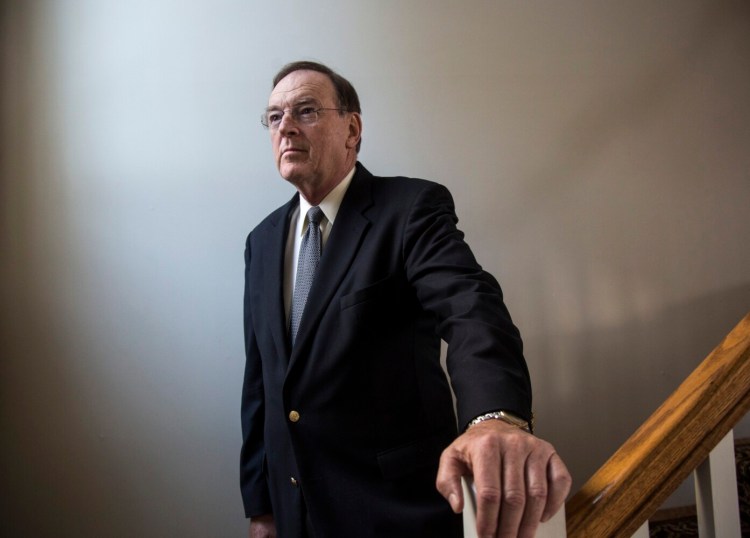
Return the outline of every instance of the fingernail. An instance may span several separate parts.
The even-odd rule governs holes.
[[[450,493],[449,496],[448,500],[450,505],[454,512],[458,512],[458,498],[456,494],[454,493]]]

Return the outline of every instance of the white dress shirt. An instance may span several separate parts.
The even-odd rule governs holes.
[[[284,302],[286,318],[288,325],[298,262],[299,252],[303,236],[306,232],[308,223],[306,218],[298,218],[302,215],[306,215],[312,205],[300,194],[298,207],[290,214],[289,233],[286,244],[284,270]],[[344,196],[350,184],[356,168],[352,168],[342,181],[318,204],[324,215],[320,223],[322,239],[321,247],[324,248],[331,231]]]

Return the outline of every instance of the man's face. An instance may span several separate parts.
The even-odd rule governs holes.
[[[319,112],[317,121],[312,124],[299,123],[292,118],[291,109],[300,105],[309,105],[315,108],[340,108],[334,86],[327,76],[315,71],[301,70],[290,73],[277,84],[269,98],[268,109],[285,111],[277,130],[271,130],[272,145],[277,167],[282,177],[294,184],[311,203],[318,203],[346,174],[354,165],[356,158],[355,146],[359,138],[361,126],[359,115],[354,113],[339,114],[337,110],[323,110]]]

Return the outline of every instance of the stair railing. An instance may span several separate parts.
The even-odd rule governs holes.
[[[593,537],[598,538],[630,536],[640,529],[676,488],[705,460],[710,467],[709,453],[723,440],[727,438],[734,426],[750,409],[750,314],[748,314],[689,376],[680,386],[567,503],[567,534],[571,537]],[[699,506],[701,496],[699,483]]]
[[[648,520],[674,490],[694,471],[695,476],[700,535],[704,537],[719,536],[739,536],[739,520],[734,471],[733,440],[732,429],[750,408],[750,314],[748,314],[653,414],[589,480],[554,518],[539,529],[538,538],[587,538],[648,537]],[[465,481],[465,496],[469,501],[464,512],[464,528],[467,538],[476,537],[473,493]],[[722,493],[716,482],[733,483],[734,496]]]

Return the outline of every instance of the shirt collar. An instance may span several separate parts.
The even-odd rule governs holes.
[[[327,222],[332,226],[334,222],[345,194],[350,184],[356,170],[356,166],[354,166],[339,184],[330,191],[326,196],[318,205],[323,212]],[[299,208],[300,221],[302,225],[298,227],[299,234],[304,234],[307,226],[307,219],[304,217],[312,206],[303,196],[299,196],[300,203]]]

